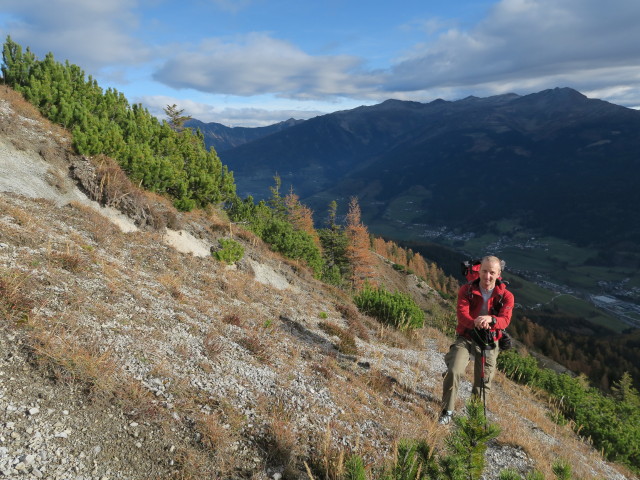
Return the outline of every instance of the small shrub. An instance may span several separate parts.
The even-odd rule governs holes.
[[[544,475],[540,472],[535,470],[528,473],[524,477],[516,471],[512,469],[507,469],[500,472],[499,480],[545,480]]]
[[[27,277],[22,274],[18,275],[8,274],[10,273],[0,272],[0,313],[4,318],[11,319],[21,319],[30,313],[34,305],[33,301],[26,296],[25,292],[29,290],[28,284],[26,286]]]
[[[356,455],[351,455],[345,463],[345,470],[343,478],[345,480],[367,480],[367,477],[363,459]]]
[[[389,324],[401,330],[406,330],[423,327],[424,323],[425,315],[421,308],[417,305],[409,295],[399,292],[391,293],[380,287],[376,288],[366,285],[354,298],[355,303],[360,311],[375,318],[382,323]]]
[[[237,326],[242,326],[242,321],[239,315],[234,313],[235,314],[228,314],[223,317],[222,321],[226,324]]]
[[[337,347],[338,351],[346,355],[357,355],[358,351],[354,335],[348,331],[331,322],[320,322],[319,327],[324,331],[330,335],[336,336],[341,340]]]
[[[70,253],[54,252],[50,254],[50,258],[53,263],[70,272],[77,273],[81,271],[85,268],[85,263],[83,259],[78,255]]]
[[[257,335],[253,334],[241,338],[237,343],[247,350],[261,362],[263,363],[267,363],[269,359],[268,350],[264,343],[260,339]]]
[[[571,466],[568,462],[563,459],[559,459],[553,462],[552,468],[553,472],[558,480],[571,480],[572,476],[571,470],[572,470]]]
[[[219,334],[216,332],[210,332],[205,335],[203,342],[204,351],[207,357],[212,360],[216,358],[221,354],[224,349],[223,345],[219,339]]]
[[[223,239],[225,238],[219,240],[219,249],[212,253],[212,254],[216,259],[229,265],[237,262],[243,258],[245,251],[243,245],[232,239]]]
[[[325,312],[320,312],[319,314],[319,318],[323,319],[327,319],[328,318],[328,314]]]

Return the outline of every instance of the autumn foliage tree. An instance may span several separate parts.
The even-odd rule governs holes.
[[[374,274],[374,261],[372,253],[370,249],[370,241],[368,229],[362,222],[361,217],[361,210],[358,201],[356,197],[352,197],[350,201],[349,207],[346,219],[346,234],[348,241],[346,252],[352,269],[351,276],[352,287],[358,290],[362,288],[367,280],[372,281]]]
[[[288,219],[295,229],[307,233],[313,240],[314,244],[320,248],[320,239],[318,233],[314,227],[312,210],[308,207],[300,202],[299,196],[293,193],[293,188],[290,192],[284,199],[284,206],[285,206]]]
[[[459,287],[459,283],[454,277],[448,276],[434,263],[427,262],[421,254],[408,248],[404,249],[391,240],[388,241],[379,237],[375,237],[372,242],[374,252],[392,262],[396,267],[409,273],[413,273],[428,283],[428,285],[442,293],[452,295],[456,294]]]

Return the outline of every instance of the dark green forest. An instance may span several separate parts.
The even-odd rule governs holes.
[[[627,372],[632,376],[636,389],[640,378],[640,329],[621,335],[616,335],[603,328],[597,329],[593,335],[576,334],[568,329],[572,323],[583,324],[585,320],[557,312],[547,313],[542,312],[530,318],[520,314],[515,315],[510,328],[515,337],[530,349],[539,352],[573,371],[586,375],[594,385],[606,392],[610,392],[611,386]],[[564,329],[556,327],[559,325],[565,327]]]

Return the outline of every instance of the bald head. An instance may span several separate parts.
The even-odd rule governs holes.
[[[491,290],[495,287],[496,281],[500,278],[503,266],[503,262],[498,258],[494,256],[486,256],[482,259],[479,273],[480,275],[480,286],[486,290]]]

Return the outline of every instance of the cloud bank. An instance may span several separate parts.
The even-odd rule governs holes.
[[[191,37],[156,18],[160,7],[179,10],[163,0],[4,0],[0,14],[0,31],[40,55],[52,50],[60,61],[68,60],[81,66],[84,70],[123,85],[143,84],[158,89],[137,95],[155,109],[154,99],[185,96],[199,92],[199,101],[183,101],[191,115],[220,114],[218,121],[236,123],[243,115],[245,123],[266,121],[270,110],[278,122],[283,114],[301,118],[321,112],[315,107],[320,99],[326,102],[326,112],[346,98],[349,102],[374,103],[390,98],[425,101],[441,98],[453,100],[469,95],[484,96],[508,92],[528,93],[558,86],[570,86],[588,95],[631,107],[640,107],[640,1],[632,0],[500,0],[487,11],[484,17],[465,29],[449,19],[412,17],[412,25],[424,25],[423,37],[401,51],[393,52],[386,66],[371,68],[369,59],[347,48],[348,54],[314,53],[297,38],[284,38],[285,31],[240,31],[232,36]],[[208,6],[222,15],[250,16],[262,3],[253,1],[209,0]],[[291,108],[246,106],[247,100],[261,101],[266,97],[289,100]],[[244,99],[238,105],[223,109],[207,108],[201,99],[207,96],[220,100]],[[405,25],[391,25],[383,35],[402,30]],[[312,111],[304,111],[303,103],[314,104]]]

